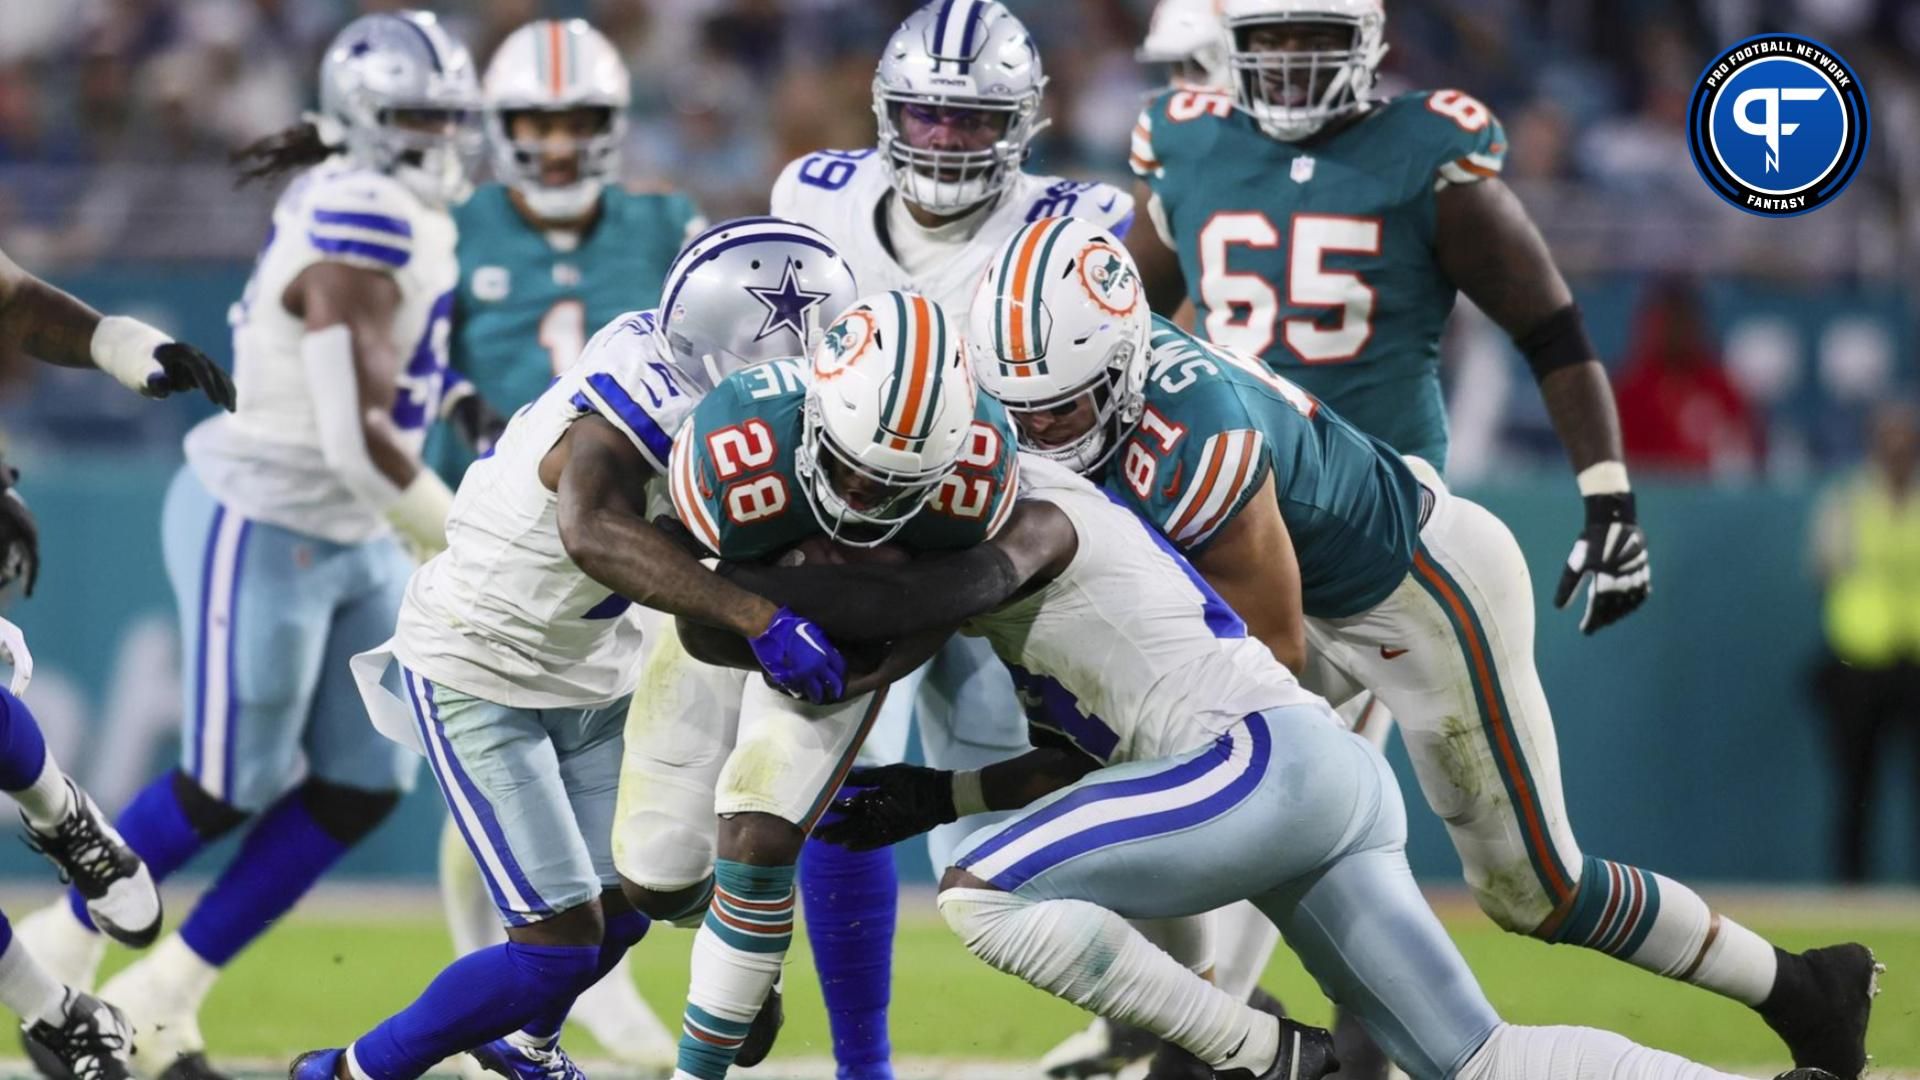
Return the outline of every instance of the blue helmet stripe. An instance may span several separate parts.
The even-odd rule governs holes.
[[[973,0],[954,0],[965,5],[963,19],[962,35],[958,55],[963,58],[971,58],[973,42],[975,24],[979,19]]]
[[[945,44],[951,14],[956,0],[944,0],[933,31],[930,50],[937,61],[946,55]]]

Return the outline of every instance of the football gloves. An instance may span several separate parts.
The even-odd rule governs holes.
[[[151,398],[163,398],[178,392],[200,389],[216,406],[231,412],[236,406],[236,392],[230,377],[210,358],[193,346],[170,339],[166,334],[138,320],[118,315],[102,317],[93,334],[90,351],[95,364],[132,390]]]
[[[814,623],[782,606],[762,633],[749,639],[749,644],[772,686],[792,696],[817,704],[838,699],[844,691],[846,662],[822,630]]]
[[[1645,601],[1651,590],[1650,565],[1644,533],[1636,522],[1634,496],[1630,493],[1585,496],[1586,525],[1573,547],[1553,598],[1556,608],[1565,608],[1585,576],[1593,575],[1579,629],[1589,635],[1629,615]]]
[[[825,841],[860,852],[889,846],[958,819],[953,797],[953,772],[905,764],[852,769],[840,794],[829,808],[836,816],[828,816],[815,830],[814,835]]]
[[[33,515],[15,488],[19,472],[0,461],[0,589],[18,581],[23,581],[23,594],[31,597],[37,578],[39,563],[38,530]]]

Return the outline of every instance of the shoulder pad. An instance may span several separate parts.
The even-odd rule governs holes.
[[[805,506],[794,467],[800,434],[804,386],[794,365],[776,360],[732,375],[699,403],[674,440],[669,467],[669,489],[677,517],[710,550],[724,558],[759,558],[776,552],[819,530]]]
[[[770,198],[770,212],[776,216],[803,219],[799,208],[811,198],[842,191],[847,188],[864,168],[871,164],[878,164],[877,151],[872,148],[855,150],[821,150],[790,162],[777,179]]]
[[[1437,187],[1471,183],[1498,175],[1503,169],[1507,148],[1503,127],[1490,108],[1464,91],[1445,89],[1404,95],[1390,102],[1388,108],[1405,111],[1407,124],[1418,132],[1417,137],[1432,159]]]
[[[370,171],[346,171],[318,176],[304,192],[302,215],[306,241],[326,259],[387,272],[397,271],[410,261],[413,250],[416,220],[427,211],[396,179]]]
[[[1123,239],[1134,218],[1134,200],[1130,194],[1112,185],[1096,181],[1077,181],[1037,176],[1031,178],[1035,188],[1024,216],[1027,223],[1046,217],[1072,217],[1090,221]]]
[[[1185,125],[1206,126],[1195,121],[1228,119],[1233,115],[1234,99],[1229,91],[1206,88],[1168,88],[1151,97],[1137,119],[1132,138],[1129,159],[1129,166],[1137,176],[1150,182],[1161,177],[1167,160],[1177,153],[1177,140],[1171,136]]]
[[[657,472],[665,473],[671,451],[671,433],[685,421],[695,404],[690,387],[685,387],[683,378],[661,357],[654,335],[653,311],[624,313],[601,329],[589,341],[575,365],[580,383],[575,404],[597,413],[626,435]]]

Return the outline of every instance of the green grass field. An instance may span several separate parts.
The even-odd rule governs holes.
[[[210,1000],[202,1022],[215,1057],[277,1061],[303,1048],[339,1044],[405,1003],[450,956],[443,927],[424,913],[385,918],[299,917],[278,929],[233,967]],[[1445,904],[1447,923],[1495,1004],[1509,1020],[1534,1023],[1578,1023],[1611,1028],[1645,1043],[1758,1075],[1784,1062],[1780,1046],[1749,1010],[1703,992],[1652,977],[1590,952],[1548,946],[1497,932],[1477,911]],[[893,1041],[900,1056],[1029,1062],[1086,1019],[1078,1010],[982,966],[965,952],[926,905],[927,914],[903,919],[895,970]],[[1728,904],[1729,912],[1789,949],[1851,939],[1868,942],[1887,965],[1870,1038],[1878,1075],[1920,1074],[1920,904],[1878,901],[1864,904],[1819,894]],[[819,993],[802,943],[787,976],[788,1023],[768,1074],[775,1075],[780,1058],[823,1058],[829,1051]],[[636,957],[642,992],[672,1027],[682,1000],[692,933],[667,929],[642,943]],[[1302,1018],[1325,1023],[1329,1007],[1284,950],[1268,973],[1267,984]],[[593,1054],[585,1035],[569,1036],[576,1053]]]

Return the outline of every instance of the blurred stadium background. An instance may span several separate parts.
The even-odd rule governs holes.
[[[1507,171],[1575,285],[1618,392],[1655,567],[1655,596],[1641,614],[1591,640],[1540,597],[1538,656],[1558,721],[1568,794],[1586,849],[1698,881],[1799,889],[1859,878],[1896,890],[1920,880],[1920,698],[1890,712],[1865,756],[1871,789],[1839,773],[1842,741],[1816,693],[1827,651],[1813,537],[1822,495],[1862,465],[1875,412],[1914,394],[1920,210],[1920,5],[1900,0],[1433,0],[1389,4],[1387,89],[1458,86],[1489,102],[1504,120],[1513,146]],[[0,249],[104,309],[137,314],[227,357],[226,312],[264,235],[273,191],[234,189],[225,154],[294,120],[309,101],[318,49],[353,14],[401,5],[371,0],[0,0]],[[40,595],[7,613],[30,633],[38,666],[30,697],[63,759],[110,809],[174,759],[178,706],[175,620],[158,553],[158,507],[198,403],[144,407],[90,375],[0,360],[0,422],[45,535]],[[762,210],[778,167],[810,149],[870,145],[869,82],[879,46],[910,0],[457,0],[438,9],[482,61],[510,29],[537,15],[585,15],[621,46],[636,77],[629,180],[689,190],[712,218]],[[1753,219],[1714,198],[1689,164],[1681,118],[1696,75],[1715,49],[1776,28],[1824,39],[1861,72],[1875,121],[1868,163],[1844,198],[1807,218]],[[220,991],[234,1022],[206,1019],[215,1049],[272,1057],[300,1038],[265,1015],[304,1008],[273,977],[309,960],[331,970],[353,1016],[397,1004],[445,954],[427,891],[440,809],[430,784],[349,865],[323,901],[326,920],[375,911],[362,930],[323,920],[292,927]],[[1529,373],[1495,328],[1464,307],[1453,321],[1445,364],[1455,431],[1451,479],[1511,523],[1548,592],[1581,511]],[[1034,31],[1051,77],[1041,170],[1125,182],[1125,145],[1140,101],[1158,76],[1133,62],[1150,0],[1007,0]],[[1530,970],[1541,946],[1497,941],[1475,913],[1456,923],[1500,1000],[1535,1018],[1608,1022],[1682,1050],[1709,1036],[1715,1061],[1765,1063],[1771,1045],[1728,1009],[1697,1021],[1698,997],[1556,952],[1549,994]],[[1795,945],[1851,931],[1920,965],[1920,899],[1907,892],[1729,892]],[[991,1057],[1034,1054],[1076,1021],[1023,996],[1021,1018],[965,1044],[938,1033],[940,1013],[902,1006],[901,1049]],[[919,923],[899,996],[952,979],[1010,990]],[[1919,983],[1884,1001],[1874,1040],[1883,1062],[1920,1069]],[[1437,821],[1414,813],[1414,866],[1438,889],[1457,879],[1458,866]],[[16,848],[0,852],[0,882],[44,896],[44,866]],[[1892,652],[1908,683],[1920,655],[1920,578],[1904,594],[1913,625]],[[656,1006],[678,1007],[672,965],[648,976]],[[924,855],[902,850],[902,869],[929,882]],[[1578,1009],[1615,994],[1619,1017]],[[819,1027],[800,997],[798,1033]]]

